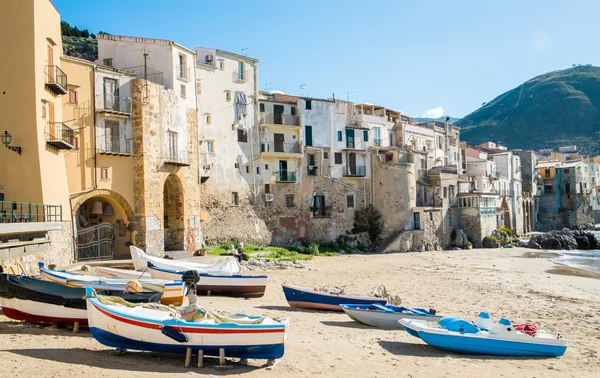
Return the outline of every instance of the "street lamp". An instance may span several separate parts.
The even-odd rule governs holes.
[[[1,140],[4,145],[9,149],[16,152],[20,155],[22,150],[20,146],[10,146],[12,139],[12,135],[7,132],[9,131],[5,131],[4,133],[0,135]]]

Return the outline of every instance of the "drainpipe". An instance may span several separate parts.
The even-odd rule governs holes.
[[[250,141],[251,139],[250,148],[251,164],[252,170],[253,188],[254,200],[258,195],[256,185],[255,163],[254,148],[254,140],[253,133],[254,125],[258,124],[259,121],[258,116],[258,106],[259,102],[258,87],[258,67],[257,63],[253,63],[252,67],[254,68],[253,76],[254,82],[254,100],[255,100],[253,105],[254,121],[250,126],[249,130],[250,132]],[[257,133],[258,137],[261,133]]]

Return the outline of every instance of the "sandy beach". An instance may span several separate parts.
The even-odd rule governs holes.
[[[251,360],[249,366],[233,364],[233,370],[216,371],[216,359],[208,359],[203,369],[183,367],[183,356],[170,356],[139,352],[131,352],[123,356],[114,356],[112,349],[97,343],[85,329],[76,334],[64,329],[21,324],[0,315],[0,376],[71,377],[135,377],[233,375],[248,377],[302,377],[318,375],[329,377],[347,376],[368,377],[586,377],[597,376],[600,371],[600,278],[572,276],[564,268],[561,275],[547,272],[558,267],[544,255],[534,258],[523,257],[527,249],[509,249],[429,252],[380,255],[350,255],[335,257],[319,257],[306,264],[306,268],[270,271],[267,292],[263,298],[248,300],[218,297],[202,297],[200,302],[208,308],[289,317],[291,325],[285,355],[273,369],[267,370],[260,361]],[[345,286],[347,291],[367,292],[381,282],[393,293],[401,296],[404,304],[436,309],[440,313],[472,320],[479,311],[488,311],[495,320],[504,315],[515,323],[535,324],[552,333],[559,333],[569,340],[569,347],[563,358],[533,359],[459,355],[434,349],[403,331],[374,329],[354,322],[343,313],[292,310],[287,304],[280,286],[284,281],[313,287],[325,283],[331,286]]]

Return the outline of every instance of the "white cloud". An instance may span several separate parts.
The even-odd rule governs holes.
[[[551,37],[547,32],[543,31],[539,31],[535,33],[534,33],[532,37],[532,42],[534,46],[538,51],[545,52],[549,51],[552,47],[553,41]]]
[[[438,118],[444,115],[444,109],[441,107],[435,107],[437,108],[430,109],[425,112],[422,117],[425,118]]]

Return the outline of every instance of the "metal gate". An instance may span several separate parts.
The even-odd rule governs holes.
[[[113,224],[108,223],[102,223],[77,231],[76,261],[93,260],[113,259],[115,237]]]

